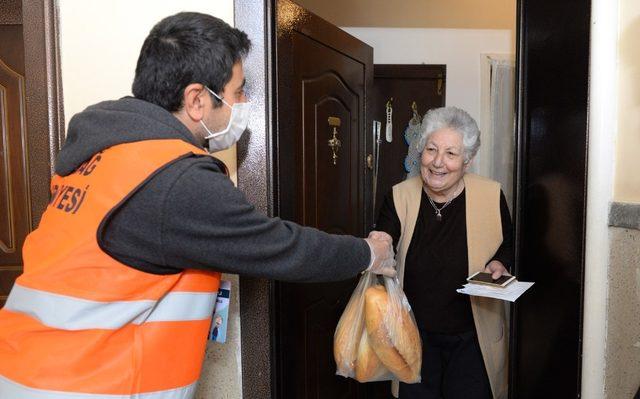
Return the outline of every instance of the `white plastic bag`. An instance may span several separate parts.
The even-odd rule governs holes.
[[[404,382],[414,383],[420,381],[421,345],[417,327],[407,300],[397,280],[384,277],[384,287],[379,282],[379,276],[365,271],[360,279],[338,323],[334,337],[334,355],[337,367],[336,374],[356,379],[361,382],[382,381],[397,378]]]
[[[358,354],[358,349],[363,336],[366,332],[364,325],[365,321],[364,316],[364,294],[367,288],[376,284],[376,275],[365,271],[362,275],[338,323],[334,336],[334,356],[337,368],[336,374],[346,377],[355,378],[355,365]]]

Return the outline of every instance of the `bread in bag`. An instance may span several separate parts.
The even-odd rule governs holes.
[[[385,325],[385,315],[388,311],[388,296],[384,286],[378,285],[365,290],[365,324],[371,346],[382,363],[401,381],[407,383],[414,383],[420,381],[422,350],[421,340],[416,326],[409,311],[402,307],[401,316],[397,319],[388,322],[401,323],[393,330],[398,332],[396,337],[390,337],[389,326]]]

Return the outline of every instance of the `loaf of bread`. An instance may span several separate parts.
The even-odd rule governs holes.
[[[358,347],[358,351],[355,366],[355,379],[360,382],[380,381],[389,373],[376,354],[369,342],[367,331],[363,329],[361,339]]]
[[[394,326],[385,325],[385,316],[388,312],[389,302],[387,293],[384,287],[379,285],[366,289],[365,294],[365,324],[371,346],[382,363],[390,371],[401,381],[407,383],[414,383],[420,381],[420,377],[422,354],[422,348],[419,333],[410,313],[402,307],[401,315],[397,318],[388,320],[389,323],[400,323]],[[390,334],[390,329],[395,332],[395,334]]]
[[[364,320],[362,316],[362,301],[358,301],[350,300],[338,323],[334,336],[334,358],[336,362],[337,369],[336,374],[348,377],[354,377],[359,340],[358,339],[364,330]]]

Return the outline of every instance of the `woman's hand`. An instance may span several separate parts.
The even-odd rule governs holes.
[[[493,274],[492,275],[492,279],[497,279],[503,275],[510,275],[509,273],[501,262],[496,260],[494,260],[489,263],[485,266],[484,272]]]

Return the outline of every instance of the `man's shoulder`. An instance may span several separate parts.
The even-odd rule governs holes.
[[[138,187],[122,207],[121,214],[126,215],[125,219],[129,221],[139,217],[135,215],[149,215],[150,219],[158,220],[168,208],[172,209],[181,208],[183,213],[191,211],[196,212],[198,207],[192,206],[195,204],[229,196],[234,187],[229,179],[221,170],[212,157],[206,156],[190,156],[178,159],[166,165],[155,173],[143,184]]]
[[[169,163],[161,168],[151,176],[147,183],[140,187],[140,192],[150,192],[154,195],[163,197],[175,190],[202,190],[205,185],[215,184],[229,179],[225,174],[224,165],[217,162],[213,157],[206,155],[189,155],[191,156],[181,157]]]
[[[201,190],[208,186],[230,181],[226,173],[226,167],[223,163],[212,157],[207,155],[193,155],[178,159],[168,165],[157,173],[156,179],[159,184],[168,185],[177,189],[184,189],[189,188]]]
[[[226,168],[225,164],[221,161],[209,155],[197,154],[179,158],[166,168],[176,170],[182,173],[193,174],[210,173],[221,174],[225,177]]]

